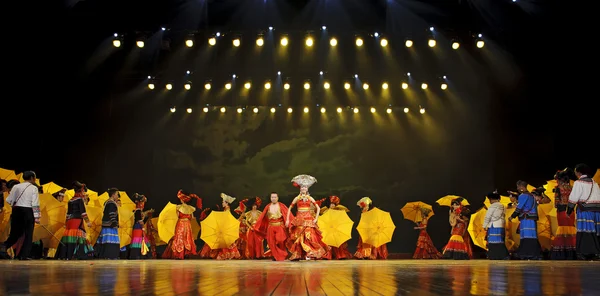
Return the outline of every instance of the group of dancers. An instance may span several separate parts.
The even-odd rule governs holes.
[[[291,260],[346,259],[387,259],[388,253],[386,243],[377,247],[365,243],[360,236],[355,254],[349,252],[347,242],[335,247],[326,244],[317,223],[321,215],[328,211],[349,211],[336,195],[316,201],[307,190],[318,181],[310,175],[300,175],[293,178],[292,182],[300,191],[288,207],[280,201],[277,192],[270,193],[270,201],[261,211],[262,200],[258,198],[240,200],[234,212],[239,215],[240,228],[239,239],[226,248],[212,249],[206,244],[198,251],[192,225],[196,212],[200,221],[206,219],[209,209],[202,209],[202,198],[180,190],[177,195],[180,203],[176,208],[178,218],[173,234],[161,256],[157,255],[154,234],[157,228],[151,221],[154,210],[145,211],[146,196],[137,193],[132,198],[136,205],[133,216],[134,224],[127,255],[128,259],[159,258],[167,259],[210,258],[219,260],[236,259],[256,259],[271,258],[277,261]],[[600,189],[591,177],[592,172],[586,164],[576,165],[574,173],[577,179],[571,187],[571,172],[567,170],[556,173],[555,206],[557,211],[558,229],[552,243],[551,259],[596,259],[600,253]],[[510,250],[517,259],[542,259],[542,252],[537,235],[538,206],[550,201],[541,188],[528,192],[526,181],[518,181],[517,192],[510,192],[511,203],[507,208],[515,208],[509,219],[519,219],[520,244],[517,250],[511,250],[507,243],[510,238],[506,216],[507,206],[500,202],[501,196],[496,191],[486,195],[489,203],[483,225],[486,231],[487,255],[489,259],[511,259]],[[65,228],[54,257],[58,259],[120,259],[124,250],[120,244],[119,221],[120,194],[117,188],[107,190],[108,198],[103,206],[102,226],[99,236],[93,245],[87,238],[86,228],[91,226],[86,210],[87,186],[76,181],[73,187],[75,194],[68,202]],[[5,200],[13,207],[9,237],[0,247],[0,256],[6,257],[5,251],[12,247],[16,258],[30,259],[31,241],[34,224],[40,221],[39,204],[35,173],[25,171],[23,183],[4,184],[10,192]],[[449,241],[440,253],[426,231],[431,209],[420,208],[421,219],[414,228],[420,231],[413,259],[473,259],[470,235],[467,230],[472,213],[462,197],[451,201],[449,221],[452,228]],[[373,209],[373,201],[368,197],[363,197],[357,203],[363,214]],[[237,198],[222,193],[222,211],[229,211]],[[64,190],[52,195],[58,199],[64,197]],[[266,239],[267,251],[263,248]]]

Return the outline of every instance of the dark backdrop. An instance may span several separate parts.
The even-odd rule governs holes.
[[[136,2],[80,1],[69,8],[51,7],[36,19],[53,29],[34,33],[41,47],[22,59],[24,66],[16,70],[14,86],[22,95],[2,102],[6,134],[0,166],[20,171],[34,168],[42,180],[66,184],[78,179],[101,193],[113,185],[130,193],[139,192],[149,196],[149,206],[159,210],[169,201],[174,202],[177,189],[186,189],[205,198],[205,205],[215,209],[221,191],[240,198],[257,195],[266,198],[270,191],[278,191],[286,204],[297,193],[289,179],[300,173],[312,174],[320,181],[310,190],[315,198],[338,194],[355,222],[359,220],[358,198],[369,195],[378,207],[391,212],[397,227],[390,252],[412,252],[418,234],[398,211],[406,202],[419,200],[431,203],[447,193],[466,196],[477,210],[488,191],[513,189],[516,179],[524,179],[539,187],[558,170],[582,162],[598,167],[597,148],[589,144],[577,145],[597,135],[591,98],[592,78],[580,70],[588,65],[586,49],[560,39],[581,40],[585,35],[572,20],[563,17],[574,8],[553,3],[494,1],[378,1],[329,1],[327,5],[317,1],[261,1]],[[292,41],[286,55],[279,55],[268,41],[261,52],[255,51],[255,35],[273,24],[276,44],[281,33],[288,33]],[[448,240],[449,226],[444,208],[435,207],[436,215],[430,223],[430,233],[439,248]],[[371,84],[370,92],[357,91],[358,97],[346,96],[340,86],[355,73]],[[293,84],[287,96],[264,92],[262,85],[267,78],[277,83],[276,70]],[[232,109],[240,105],[282,106],[274,116],[266,112],[237,114]],[[413,74],[415,90],[407,95],[398,87],[406,72]],[[228,34],[216,48],[207,49],[206,36],[218,31]],[[425,46],[428,26],[436,26],[438,46],[434,51]],[[391,42],[386,54],[367,33],[380,32]],[[239,75],[237,90],[217,95],[232,73]],[[338,37],[337,53],[330,52],[321,25],[328,25],[327,33]],[[199,112],[205,104],[232,106],[226,114]],[[317,41],[312,55],[306,53],[301,39],[310,31]],[[189,29],[198,30],[195,49],[182,47]],[[113,32],[125,34],[123,48],[115,51],[110,44]],[[359,114],[331,112],[340,104],[362,107]],[[397,110],[390,116],[381,112],[388,104],[412,109],[408,116]],[[333,86],[328,94],[318,88],[320,70]],[[474,48],[472,34],[483,33],[487,46],[481,50]],[[143,51],[132,44],[139,33],[148,37]],[[448,75],[450,91],[439,91],[439,76]],[[365,48],[356,52],[353,35],[365,36]],[[449,48],[451,38],[460,38],[464,44],[457,53]],[[146,75],[157,76],[157,90],[148,91]],[[253,80],[253,89],[248,94],[239,90],[245,80]],[[242,47],[232,50],[231,36],[242,36]],[[406,36],[417,42],[411,52],[402,46]],[[380,94],[380,82],[390,82],[389,95]],[[329,107],[326,118],[317,112],[316,103]],[[308,78],[314,84],[307,94],[300,86]],[[194,82],[191,92],[181,91],[184,80]],[[214,88],[207,93],[201,85],[210,78]],[[171,80],[176,88],[167,94],[163,85]],[[417,88],[421,80],[430,83],[426,93]],[[311,104],[311,113],[302,115],[300,107]],[[377,116],[367,113],[371,105],[379,108]],[[284,112],[288,105],[296,108],[292,116]],[[170,50],[164,50],[162,39],[170,40]],[[419,105],[428,109],[424,116],[417,113]],[[170,106],[178,107],[176,114],[167,112]],[[184,113],[186,107],[194,107],[194,114]]]

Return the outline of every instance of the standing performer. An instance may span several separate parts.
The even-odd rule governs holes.
[[[457,198],[451,202],[451,209],[449,215],[449,222],[452,227],[451,234],[449,241],[442,251],[442,259],[467,260],[472,259],[472,252],[470,246],[470,241],[468,238],[467,226],[469,222],[469,209],[461,205],[463,198]]]
[[[363,242],[362,237],[359,236],[358,246],[354,256],[359,259],[368,259],[372,260],[379,259],[387,259],[388,255],[387,245],[385,244],[378,247],[375,247],[369,244]],[[361,209],[361,215],[365,213],[374,208],[372,200],[368,197],[363,197],[356,203]]]
[[[354,257],[348,250],[348,244],[349,243],[345,242],[338,247],[330,246],[330,251],[327,255],[327,259],[335,259],[339,260],[344,259],[350,259]],[[321,209],[321,215],[325,214],[328,210],[332,210],[350,212],[350,210],[344,206],[340,204],[340,198],[336,196],[331,196],[326,198]]]
[[[487,232],[487,243],[488,248],[487,257],[492,260],[505,260],[510,259],[510,256],[506,246],[505,239],[506,234],[505,229],[506,220],[505,219],[505,207],[500,201],[501,197],[497,192],[493,192],[486,195],[490,202],[490,206],[487,211],[484,221],[484,228]]]
[[[240,259],[241,257],[240,252],[236,246],[236,242],[229,247],[217,249],[217,255],[216,259],[219,260]],[[230,211],[230,205],[234,202],[236,198],[226,195],[228,194],[221,193],[223,211]]]
[[[180,189],[176,196],[181,202],[181,204],[177,206],[178,220],[175,227],[174,235],[170,240],[166,248],[161,257],[164,259],[179,259],[181,260],[190,255],[196,255],[196,249],[190,220],[193,219],[193,213],[195,212],[196,208],[187,204],[189,202],[193,199],[197,199],[197,206],[202,209],[202,201],[196,194],[187,194]]]
[[[265,237],[272,256],[277,261],[284,261],[288,254],[285,244],[288,237],[286,228],[284,226],[285,222],[283,217],[288,217],[295,218],[289,212],[288,208],[283,203],[279,202],[279,198],[277,193],[273,192],[270,195],[271,203],[267,205],[262,212],[253,228],[258,235]]]
[[[119,225],[118,208],[117,201],[120,196],[119,190],[116,188],[112,188],[107,190],[109,198],[104,204],[102,223],[102,229],[96,243],[96,256],[101,259],[108,259],[115,260],[119,258],[120,252],[120,241],[118,231]]]
[[[150,246],[150,256],[153,260],[157,258],[156,245],[156,241],[154,235],[154,234],[157,230],[152,222],[154,211],[149,211],[147,214],[145,226],[145,236],[147,241]]]
[[[30,260],[30,254],[32,246],[32,241],[34,228],[34,224],[39,224],[41,216],[40,209],[38,188],[35,186],[36,176],[33,171],[27,171],[22,174],[25,182],[15,185],[11,188],[8,196],[5,202],[12,206],[12,211],[10,225],[10,233],[8,239],[0,247],[0,258],[7,257],[6,250],[16,244],[19,239],[23,237],[23,244],[20,251],[16,257],[22,260]],[[10,188],[11,184],[8,183],[18,183],[18,181],[12,182],[7,182],[7,188]]]
[[[247,225],[247,247],[246,258],[251,259],[259,259],[263,258],[264,254],[264,243],[263,245],[264,238],[259,235],[254,229],[255,226],[262,213],[258,210],[262,202],[261,198],[255,197],[254,199],[250,199],[248,206],[252,209],[245,214],[245,221]]]
[[[136,208],[134,211],[134,222],[132,234],[132,240],[130,246],[129,255],[129,259],[141,259],[148,253],[149,249],[147,244],[148,242],[145,235],[145,222],[147,221],[149,212],[153,212],[154,210],[143,212],[147,198],[143,195],[136,193],[135,192],[133,200],[136,204]]]
[[[318,181],[314,177],[307,175],[299,175],[292,179],[293,185],[300,188],[300,193],[292,202],[286,218],[286,227],[290,227],[290,236],[287,242],[287,246],[291,254],[289,260],[299,260],[305,258],[306,260],[315,259],[320,259],[328,253],[329,247],[322,240],[322,235],[317,225],[320,210],[315,201],[308,192],[308,188]],[[297,213],[296,217],[290,221],[291,209],[298,203]],[[311,204],[317,206],[315,215],[311,211]]]
[[[577,204],[577,225],[576,248],[579,259],[597,259],[600,254],[600,244],[599,240],[600,230],[600,188],[596,182],[591,178],[592,172],[590,168],[584,164],[578,164],[575,168],[575,174],[578,179],[575,183],[569,197],[569,203],[567,211],[567,218],[572,214]]]
[[[524,181],[517,181],[517,190],[521,193],[518,197],[518,202],[517,207],[511,216],[511,219],[518,217],[520,221],[519,229],[520,239],[520,244],[517,253],[517,257],[521,259],[537,260],[541,260],[541,247],[538,240],[537,231],[537,223],[538,217],[537,202],[534,196],[527,191],[527,183]]]
[[[73,260],[91,259],[93,256],[93,248],[89,243],[86,238],[87,237],[84,226],[84,220],[88,227],[91,227],[91,223],[87,215],[84,198],[86,197],[87,188],[85,184],[76,181],[73,185],[74,192],[75,192],[74,196],[68,203],[66,221],[66,229],[61,239],[61,244],[57,247],[56,258],[59,259],[68,260],[75,259]]]
[[[434,245],[427,231],[428,218],[432,210],[422,207],[418,210],[420,210],[421,220],[414,229],[420,230],[416,249],[413,256],[413,259],[438,259],[442,258],[442,255],[437,249]]]
[[[576,245],[577,228],[575,226],[575,215],[569,216],[567,214],[567,210],[569,202],[569,197],[572,191],[572,187],[570,182],[573,172],[568,168],[555,174],[555,179],[557,182],[557,186],[553,190],[555,197],[555,206],[557,213],[557,221],[558,225],[554,239],[552,241],[552,247],[550,256],[552,260],[577,260]]]
[[[240,259],[247,259],[247,247],[248,243],[247,238],[248,226],[246,222],[246,202],[248,202],[247,198],[240,201],[238,207],[233,211],[239,215],[238,219],[240,223],[239,230],[239,237],[236,242],[236,246],[240,254]]]

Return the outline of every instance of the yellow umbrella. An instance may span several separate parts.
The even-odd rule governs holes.
[[[53,194],[62,190],[64,188],[60,186],[53,182],[50,182],[42,185],[43,191],[45,193]]]
[[[169,242],[172,237],[173,237],[178,219],[177,205],[173,204],[174,203],[169,202],[163,209],[160,213],[157,221],[154,225],[158,228],[158,232],[160,239],[165,242]]]
[[[16,174],[15,171],[11,170],[3,169],[5,168],[0,168],[0,179],[3,179],[7,181],[15,179],[15,180],[19,180],[19,179]]]
[[[483,249],[488,250],[487,245],[486,235],[486,231],[484,228],[484,220],[487,213],[487,208],[481,208],[471,216],[468,227],[467,229],[471,237],[474,244],[479,247]]]
[[[96,192],[92,190],[88,189],[86,193],[88,194],[90,202],[93,201],[98,200],[99,197],[97,192]],[[75,193],[73,189],[72,189],[65,191],[65,200],[68,201],[73,198]],[[107,200],[105,200],[100,204],[103,205],[103,202]]]
[[[66,222],[67,202],[60,202],[57,200],[49,193],[39,194],[40,208],[40,212],[41,216],[40,220],[40,224],[36,224],[34,228],[33,241],[43,240],[44,246],[52,245],[57,246],[60,239],[61,239],[62,235],[54,238],[52,234],[64,227]]]
[[[357,228],[363,242],[371,245],[375,247],[378,247],[389,242],[391,242],[395,226],[389,212],[383,211],[376,207],[367,212],[361,213],[361,218]]]
[[[95,245],[100,233],[102,229],[103,207],[87,206],[86,211],[91,224],[91,228],[86,226],[87,234],[87,238],[89,242],[93,245]]]
[[[346,211],[340,210],[331,210],[320,216],[317,223],[323,235],[323,242],[330,246],[338,247],[351,238],[351,233],[354,222],[347,215]]]
[[[130,244],[132,239],[132,234],[134,222],[134,212],[129,207],[125,208],[122,206],[118,208],[119,218],[119,227],[118,231],[120,242],[120,246],[121,248]]]
[[[506,245],[509,251],[514,250],[519,246],[520,242],[520,235],[516,232],[518,231],[519,223],[518,219],[510,219],[510,217],[514,212],[516,208],[514,206],[510,208],[507,208],[505,216],[506,222],[505,226],[506,236]]]
[[[228,211],[211,211],[208,217],[201,221],[201,226],[202,230],[201,235],[201,239],[212,249],[229,248],[239,237],[239,221]]]
[[[538,236],[538,240],[543,250],[550,250],[552,242],[553,237],[551,227],[551,222],[548,218],[544,211],[538,211],[537,232]]]
[[[460,198],[462,198],[462,197],[454,195],[448,195],[441,198],[436,201],[440,206],[451,206],[451,202],[455,199]],[[470,205],[469,204],[469,202],[465,199],[463,198],[461,204],[464,206]]]
[[[421,209],[424,208],[429,210],[429,215],[425,218],[429,219],[432,215],[433,217],[434,213],[431,205],[419,201],[417,202],[412,202],[406,203],[404,207],[401,210],[405,219],[412,221],[416,223],[421,222],[422,220],[422,214]]]
[[[593,178],[593,179],[596,183],[600,184],[600,169],[598,169],[595,174]]]
[[[0,242],[3,242],[7,240],[10,233],[10,218],[12,211],[12,207],[6,202],[5,201],[2,213],[0,213]],[[4,192],[4,200],[6,200],[8,194]]]
[[[133,202],[125,191],[119,191],[120,206],[125,208],[130,209],[133,211],[136,207],[135,203]],[[108,197],[109,197],[107,192],[106,192],[99,196],[98,195],[97,201],[98,199],[99,203],[103,205],[108,199]],[[91,198],[90,196],[90,200],[94,200]],[[88,192],[90,191],[89,189]]]
[[[511,202],[510,198],[506,196],[501,196],[500,203],[507,207]],[[489,208],[491,204],[487,198],[485,198],[484,205],[488,208]]]
[[[158,217],[155,217],[151,219],[152,224],[155,226],[152,232],[153,238],[154,236],[155,244],[156,246],[165,245],[166,243],[161,239],[159,234],[158,231]]]

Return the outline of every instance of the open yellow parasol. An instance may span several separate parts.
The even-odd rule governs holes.
[[[163,209],[160,213],[157,221],[154,222],[158,230],[158,234],[160,239],[164,242],[169,242],[172,237],[173,237],[178,219],[177,205],[173,204],[174,203],[169,202]]]
[[[239,238],[239,228],[240,222],[228,211],[212,211],[201,223],[201,238],[211,249],[228,248]]]
[[[593,178],[593,179],[596,183],[600,184],[600,169],[598,169],[595,174]]]
[[[165,245],[166,243],[160,237],[158,230],[158,217],[155,217],[151,219],[152,224],[156,227],[153,228],[152,234],[155,240],[155,244],[156,246]]]
[[[119,218],[119,227],[118,231],[120,242],[120,246],[121,248],[130,244],[132,239],[132,235],[134,222],[134,214],[133,210],[129,207],[125,207],[121,206],[118,210]]]
[[[420,201],[416,202],[409,202],[405,204],[401,211],[405,219],[418,223],[422,221],[422,210],[420,209],[425,209],[429,210],[429,214],[426,218],[428,219],[435,214],[434,213],[431,205],[425,203]]]
[[[53,182],[50,182],[42,185],[43,191],[44,193],[53,194],[62,190],[64,188],[60,186]]]
[[[10,218],[12,211],[12,207],[6,202],[5,201],[4,205],[2,213],[0,213],[0,242],[3,242],[7,240],[10,233]],[[3,193],[4,197],[4,201],[6,199],[8,195],[7,193]]]
[[[479,247],[483,249],[488,250],[487,246],[486,233],[487,233],[484,227],[484,220],[487,213],[487,208],[481,208],[471,216],[468,227],[467,229],[469,233],[474,244]]]
[[[538,210],[537,232],[538,236],[538,240],[543,250],[551,250],[552,241],[553,237],[552,233],[551,222],[549,218],[544,211]]]
[[[39,194],[40,210],[41,217],[40,220],[40,224],[36,224],[34,228],[33,241],[42,240],[44,246],[57,246],[62,236],[53,237],[53,233],[56,233],[59,229],[63,229],[66,223],[67,201],[60,202],[54,198],[51,194],[47,193]]]
[[[511,203],[511,201],[509,197],[501,195],[500,201],[498,201],[506,207]],[[490,203],[488,198],[485,198],[484,205],[488,208],[490,207],[491,203]]]
[[[363,242],[371,245],[375,247],[378,247],[384,244],[391,242],[395,228],[396,228],[389,212],[383,211],[376,207],[366,212],[361,213],[361,218],[357,228]]]
[[[120,206],[124,208],[130,209],[133,211],[136,207],[135,203],[133,202],[125,191],[119,191]],[[109,197],[107,192],[102,193],[98,198],[99,203],[103,205],[108,199],[108,197]],[[93,199],[90,195],[90,200],[94,200]],[[90,191],[89,189],[88,192]]]
[[[11,170],[3,169],[5,168],[0,168],[0,179],[3,179],[7,181],[13,180],[19,180],[19,179],[16,174],[15,171]]]
[[[99,199],[98,193],[92,190],[89,189],[85,192],[88,194],[89,198],[89,204],[93,201],[95,201]],[[75,193],[73,189],[72,189],[65,191],[65,200],[67,201],[73,198]],[[109,198],[106,198],[106,200],[103,200],[102,203],[98,204],[93,204],[93,206],[99,206],[104,204],[104,201],[105,201]]]
[[[89,242],[93,245],[95,245],[100,233],[102,229],[103,207],[87,206],[86,208],[86,212],[91,223],[91,227],[86,227],[87,238]]]
[[[454,195],[447,195],[437,200],[436,203],[437,203],[441,206],[451,206],[451,204],[453,200],[458,198],[462,198],[462,197]],[[469,202],[464,198],[463,197],[461,204],[461,205],[465,206],[469,205]]]
[[[508,250],[512,252],[517,249],[520,243],[520,235],[517,233],[519,225],[519,221],[516,219],[510,219],[510,217],[514,212],[516,208],[515,206],[509,208],[507,207],[505,215],[506,225],[505,223],[506,241],[506,245]]]
[[[338,247],[351,238],[352,227],[354,223],[347,215],[346,211],[342,210],[328,210],[326,213],[320,216],[317,223],[323,235],[323,242],[330,246]]]

